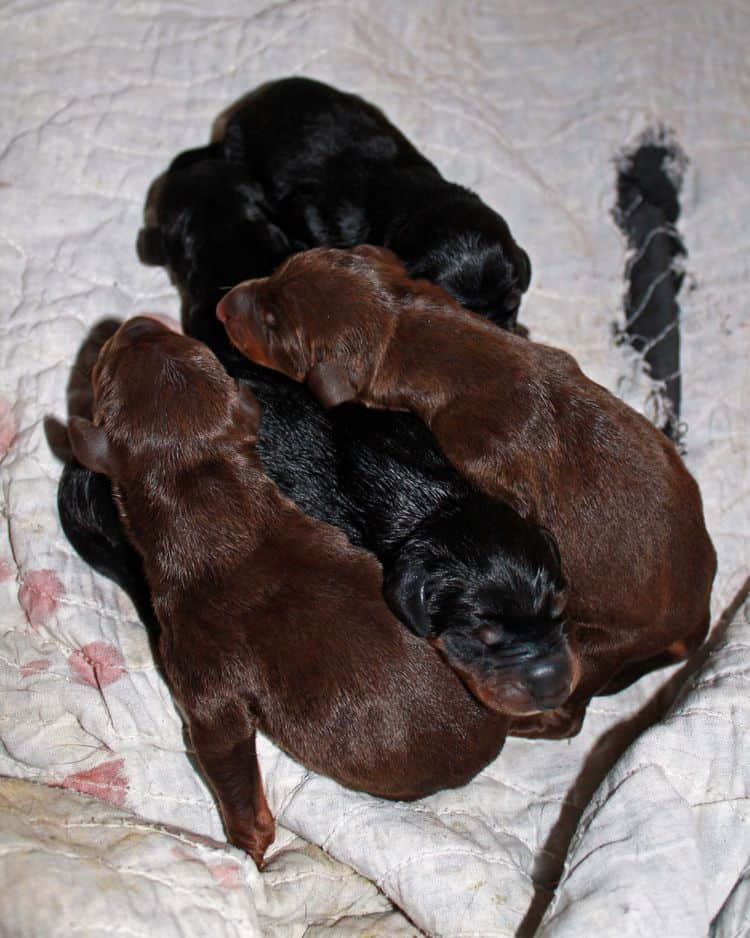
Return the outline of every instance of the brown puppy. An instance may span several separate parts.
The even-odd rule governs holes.
[[[465,783],[499,753],[505,738],[507,718],[482,708],[431,647],[408,632],[386,607],[381,594],[381,568],[373,556],[351,545],[339,530],[306,517],[265,476],[253,445],[260,415],[255,397],[237,387],[211,352],[201,344],[142,316],[125,323],[102,349],[93,373],[95,423],[72,417],[69,432],[75,455],[83,464],[110,477],[124,524],[142,557],[161,632],[159,647],[165,674],[187,720],[198,759],[218,798],[228,838],[261,862],[275,827],[264,796],[255,753],[255,729],[260,729],[303,764],[348,786],[390,799],[411,799]]]
[[[558,543],[569,588],[569,641],[578,662],[574,691],[557,711],[513,718],[511,732],[518,735],[562,736],[577,733],[591,695],[615,692],[649,671],[684,658],[702,642],[709,624],[709,598],[717,560],[705,527],[699,490],[671,442],[643,418],[600,386],[587,379],[569,354],[504,333],[463,309],[443,290],[425,281],[411,281],[395,254],[365,245],[350,252],[319,248],[290,258],[274,275],[238,286],[222,300],[217,312],[237,347],[250,357],[307,384],[327,406],[354,399],[370,406],[411,410],[425,421],[452,463],[487,494],[503,499],[527,519],[550,529]],[[444,647],[443,653],[481,697],[477,674],[463,673],[461,660]],[[417,592],[409,601],[425,601]]]

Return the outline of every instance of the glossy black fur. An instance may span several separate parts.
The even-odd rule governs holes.
[[[227,289],[246,278],[265,275],[300,246],[289,240],[272,219],[272,213],[259,185],[248,182],[243,170],[226,164],[213,147],[179,154],[166,173],[153,182],[147,198],[146,225],[139,234],[136,248],[139,258],[145,264],[166,267],[182,298],[182,323],[184,331],[209,345],[222,359],[238,358],[212,311]]]
[[[65,534],[74,548],[95,570],[116,582],[130,597],[153,645],[157,645],[160,629],[153,608],[140,557],[125,536],[113,499],[110,480],[105,476],[93,473],[75,461],[65,464],[58,488],[58,509]]]
[[[514,327],[522,293],[528,288],[531,272],[529,258],[514,239],[505,220],[471,191],[447,180],[378,109],[361,98],[307,78],[290,78],[265,84],[241,99],[217,122],[215,146],[220,144],[228,161],[247,170],[250,178],[262,184],[285,234],[309,246],[350,247],[366,242],[389,247],[406,262],[411,274],[437,282],[464,305],[505,328]]]
[[[543,632],[559,640],[561,620],[546,613],[562,585],[559,557],[543,532],[501,504],[473,490],[448,463],[423,422],[409,414],[368,410],[352,403],[326,412],[303,386],[251,363],[227,346],[225,335],[216,331],[215,302],[234,281],[269,273],[289,246],[277,233],[261,193],[230,172],[211,149],[181,154],[167,173],[153,184],[144,213],[149,224],[138,236],[138,253],[145,262],[165,264],[182,296],[184,330],[209,344],[232,376],[249,384],[264,410],[257,449],[267,474],[306,514],[342,528],[353,543],[370,549],[382,562],[386,579],[385,596],[392,608],[415,631],[426,636],[443,636],[446,641],[476,629],[485,617],[494,625],[504,608],[512,615],[525,614],[536,624],[515,634],[509,648],[501,643],[473,642],[471,655],[493,667],[508,655],[536,657]],[[76,466],[65,471],[59,489],[60,514],[65,532],[83,559],[128,591],[148,625],[153,620],[138,559],[127,543],[105,484],[86,477],[88,471]],[[420,595],[427,601],[417,618],[399,598],[408,577],[419,577]],[[264,218],[272,230],[263,231]]]

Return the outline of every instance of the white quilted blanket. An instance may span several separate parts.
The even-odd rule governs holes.
[[[0,8],[0,475],[4,529],[0,539],[0,776],[0,935],[296,935],[591,936],[739,936],[750,932],[749,752],[750,608],[740,600],[750,568],[749,376],[750,200],[747,165],[750,130],[750,10],[737,0],[621,4],[618,0],[495,2],[324,0],[103,3],[15,1]],[[243,855],[225,845],[214,803],[186,755],[178,715],[152,663],[145,634],[125,596],[87,569],[64,540],[55,512],[58,466],[45,441],[43,417],[65,415],[65,383],[77,348],[94,321],[146,309],[177,313],[178,301],[163,272],[139,266],[133,248],[146,186],[175,152],[205,141],[214,114],[248,87],[289,73],[308,73],[377,101],[448,175],[477,189],[506,215],[536,270],[522,316],[535,337],[572,350],[588,373],[648,412],[653,390],[638,359],[613,344],[611,324],[620,316],[625,247],[613,220],[615,158],[650,126],[667,125],[689,157],[680,227],[689,252],[687,282],[680,296],[684,403],[689,465],[700,482],[720,563],[714,598],[717,646],[686,682],[684,672],[657,674],[614,698],[595,700],[580,736],[569,742],[510,741],[497,761],[469,786],[411,805],[393,804],[352,793],[307,772],[265,742],[261,760],[270,804],[282,825],[267,871],[260,875]]]

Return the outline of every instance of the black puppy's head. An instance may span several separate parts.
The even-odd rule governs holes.
[[[485,205],[473,194],[465,192],[459,201],[445,209],[443,217],[438,209],[418,216],[420,223],[419,231],[411,232],[403,245],[393,245],[394,249],[407,261],[410,275],[433,281],[455,297],[461,304],[504,329],[515,330],[522,297],[530,285],[531,264],[527,253],[516,243],[504,219]]]
[[[217,158],[214,146],[179,154],[169,169],[151,184],[144,208],[144,226],[139,233],[136,246],[139,259],[146,264],[166,267],[177,286],[190,303],[197,304],[216,293],[225,291],[240,281],[269,274],[293,250],[287,238],[271,219],[271,213],[260,186],[247,180],[242,170]]]
[[[512,330],[516,328],[521,299],[530,282],[531,266],[527,253],[515,244],[510,251],[496,243],[482,243],[482,239],[478,239],[468,236],[449,243],[444,247],[444,264],[442,270],[434,279],[444,289],[451,294],[463,305],[504,329]]]
[[[573,688],[575,665],[565,633],[567,595],[558,549],[549,531],[526,522],[508,506],[477,499],[454,510],[436,512],[402,548],[394,565],[386,569],[384,595],[393,612],[419,635],[428,638],[471,690],[489,709],[517,716],[557,708],[568,698]]]

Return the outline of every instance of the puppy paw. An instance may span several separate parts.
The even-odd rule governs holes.
[[[268,848],[273,842],[275,838],[275,821],[270,812],[259,812],[253,825],[238,824],[228,825],[227,830],[228,838],[231,843],[243,850],[251,856],[260,871],[264,868],[264,857]]]

